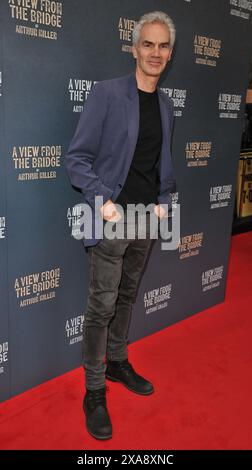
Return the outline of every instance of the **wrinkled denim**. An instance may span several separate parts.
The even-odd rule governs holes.
[[[146,216],[146,237],[141,240],[139,230],[135,239],[126,236],[122,239],[117,238],[110,240],[104,236],[97,244],[88,248],[90,271],[90,282],[86,309],[84,319],[83,342],[83,364],[86,380],[86,389],[97,389],[105,386],[105,373],[106,367],[105,358],[116,361],[122,361],[128,357],[127,348],[127,336],[131,318],[132,305],[136,299],[137,290],[144,266],[154,240],[150,239],[149,214]],[[136,226],[136,222],[132,222],[131,227]],[[121,223],[126,227],[126,221],[119,223]]]

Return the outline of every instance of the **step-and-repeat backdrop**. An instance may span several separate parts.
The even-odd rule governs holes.
[[[161,250],[161,240],[156,240],[140,285],[133,309],[129,335],[131,342],[223,301],[225,294],[235,192],[235,185],[243,120],[243,112],[251,50],[251,30],[252,0],[123,0],[1,0],[0,9],[1,33],[0,54],[1,151],[0,166],[0,251],[1,259],[0,282],[0,399],[4,400],[80,365],[83,324],[89,279],[87,254],[81,242],[71,236],[72,226],[81,214],[73,207],[82,201],[81,193],[71,187],[64,164],[64,158],[89,93],[96,82],[130,73],[136,67],[131,52],[132,30],[135,22],[143,13],[155,10],[165,11],[173,18],[178,33],[172,59],[159,85],[174,100],[175,120],[172,146],[177,188],[172,203],[181,205],[181,237],[179,247],[172,251]]]

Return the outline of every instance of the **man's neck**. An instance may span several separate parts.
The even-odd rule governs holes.
[[[159,78],[159,76],[157,77],[148,76],[144,75],[137,69],[135,74],[137,83],[137,86],[140,90],[148,92],[154,92],[156,89]]]

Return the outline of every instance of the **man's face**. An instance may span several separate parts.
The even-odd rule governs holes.
[[[136,60],[137,68],[146,76],[159,77],[165,68],[167,63],[170,59],[172,51],[169,46],[170,40],[170,33],[168,28],[165,24],[159,23],[150,23],[143,26],[141,30],[139,40],[136,46],[132,46],[133,55]]]

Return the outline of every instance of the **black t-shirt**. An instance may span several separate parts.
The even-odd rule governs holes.
[[[127,203],[135,204],[140,203],[147,205],[151,203],[158,203],[157,198],[159,187],[159,180],[157,168],[155,166],[159,158],[162,142],[162,129],[158,95],[157,90],[153,92],[146,92],[138,89],[140,110],[139,134],[133,158],[125,183],[115,202],[120,204],[125,211],[127,207]]]

